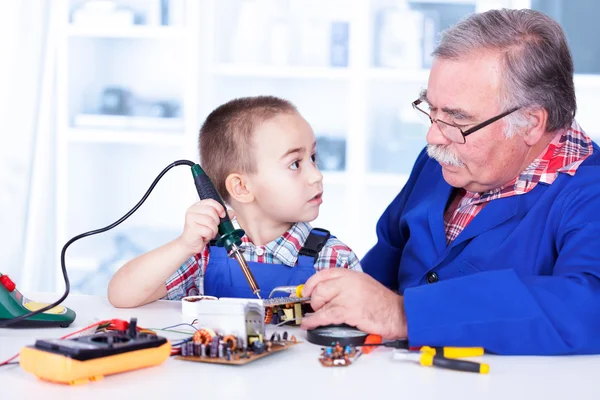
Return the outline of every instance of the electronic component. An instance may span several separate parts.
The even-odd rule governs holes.
[[[182,299],[182,314],[185,320],[195,319],[200,327],[210,327],[216,331],[242,336],[260,335],[264,335],[265,331],[265,308],[263,307],[262,300],[254,299],[228,298],[222,298],[218,299],[208,296],[187,296]]]
[[[193,336],[192,340],[187,341],[180,345],[180,355],[175,358],[188,361],[233,365],[243,365],[275,353],[288,349],[298,343],[299,343],[293,335],[288,339],[287,331],[283,333],[283,337],[278,333],[274,333],[270,340],[264,340],[262,335],[252,335],[245,337],[240,337],[230,334],[222,336],[216,333],[211,329],[199,329]]]
[[[288,324],[300,325],[302,319],[305,314],[312,311],[312,309],[309,304],[310,298],[306,297],[277,297],[263,300],[263,304],[265,308],[265,323],[277,325],[283,324],[290,325]]]
[[[360,350],[357,350],[355,346],[349,345],[343,346],[338,342],[336,342],[330,346],[323,348],[320,355],[319,360],[322,365],[327,367],[348,366],[352,364],[362,354]]]
[[[263,299],[263,306],[268,307],[286,305],[292,305],[298,303],[306,303],[310,301],[310,297],[300,297],[302,298],[294,297],[277,297],[273,298]]]
[[[20,353],[20,364],[23,369],[45,380],[59,383],[80,384],[99,379],[107,375],[119,373],[161,364],[171,355],[171,344],[164,338],[148,333],[138,333],[136,326],[136,320],[132,319],[126,331],[113,331],[83,336],[72,339],[55,339],[37,340],[34,346],[29,346],[22,349]]]

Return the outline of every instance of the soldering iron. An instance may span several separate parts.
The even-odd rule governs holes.
[[[240,229],[235,229],[231,221],[224,203],[211,181],[199,164],[192,164],[192,172],[197,191],[200,199],[212,199],[220,203],[225,210],[226,216],[220,219],[220,223],[218,227],[219,237],[217,240],[217,246],[225,248],[229,256],[235,258],[238,262],[249,285],[253,293],[261,300],[260,290],[253,275],[241,253],[240,246],[244,231]]]
[[[53,303],[32,311],[25,311],[21,310],[17,313],[8,306],[0,302],[0,309],[5,309],[11,317],[4,319],[0,319],[0,327],[14,325],[19,322],[22,327],[26,327],[23,323],[35,316],[53,309],[65,300],[70,290],[70,284],[65,264],[65,257],[68,246],[82,238],[105,232],[119,225],[134,213],[143,204],[159,181],[170,169],[180,165],[186,165],[191,167],[195,185],[200,199],[212,199],[218,202],[225,208],[226,216],[220,219],[220,223],[218,227],[219,236],[217,240],[217,246],[224,247],[229,255],[237,260],[246,278],[253,293],[260,299],[260,289],[239,248],[244,231],[240,229],[235,229],[231,221],[224,203],[214,186],[200,165],[188,160],[179,160],[172,163],[160,172],[142,198],[133,208],[117,221],[103,228],[83,233],[71,238],[63,247],[61,253],[61,267],[65,285],[65,290],[62,296]],[[69,309],[71,313],[71,321],[76,317]]]

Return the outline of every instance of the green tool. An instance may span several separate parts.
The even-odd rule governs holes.
[[[240,250],[241,241],[244,231],[240,229],[235,229],[226,210],[226,216],[220,219],[220,224],[218,225],[219,237],[216,244],[220,247],[224,247],[230,256],[236,259],[241,268],[244,275],[247,280],[252,291],[261,300],[260,289]],[[225,204],[207,175],[200,165],[194,164],[192,167],[192,173],[198,194],[201,200],[212,199],[218,202],[227,210]]]
[[[48,303],[42,303],[30,300],[24,296],[16,289],[16,285],[8,276],[0,273],[0,327],[3,320],[8,320],[21,316],[48,306]],[[23,320],[8,325],[13,328],[24,328],[65,327],[69,326],[74,320],[76,315],[74,311],[64,306],[59,305],[55,307]]]

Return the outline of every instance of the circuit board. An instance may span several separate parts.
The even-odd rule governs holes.
[[[275,297],[273,298],[264,299],[263,302],[264,306],[267,307],[278,306],[290,304],[303,303],[309,302],[311,298],[309,297]]]
[[[321,349],[322,351],[318,361],[325,367],[343,367],[348,366],[355,362],[363,353],[355,347],[350,345],[343,347],[338,342],[333,346],[329,346]]]
[[[286,350],[302,342],[285,341],[281,343],[275,344],[271,346],[270,350],[266,350],[260,354],[256,354],[253,352],[247,352],[247,354],[242,356],[238,353],[231,356],[229,360],[224,357],[210,357],[206,356],[202,357],[196,356],[177,356],[173,358],[181,360],[199,362],[216,364],[235,365],[244,365],[279,352]]]

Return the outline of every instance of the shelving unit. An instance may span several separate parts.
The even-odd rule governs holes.
[[[58,52],[56,90],[56,116],[57,132],[56,155],[56,236],[57,256],[68,239],[80,233],[106,226],[118,219],[138,202],[156,175],[175,159],[198,159],[195,145],[198,126],[198,62],[200,49],[198,29],[199,2],[183,0],[170,0],[170,4],[178,3],[179,25],[135,25],[123,27],[72,25],[72,11],[84,3],[77,0],[58,0],[54,6],[60,8],[63,19]],[[94,283],[100,267],[119,256],[132,257],[117,238],[125,235],[142,247],[160,244],[144,233],[152,231],[166,241],[178,232],[186,209],[194,200],[194,191],[189,172],[177,168],[164,177],[139,211],[114,230],[81,240],[70,246],[66,258],[74,291],[103,293],[113,265],[103,266],[109,269]],[[100,108],[103,90],[109,87],[126,89],[133,96],[119,99],[140,115],[104,115]],[[175,102],[178,107],[177,116],[161,118],[154,114],[160,101]],[[56,288],[62,287],[62,276],[56,273]],[[116,2],[128,6],[128,0]],[[104,101],[110,106],[113,98]]]
[[[417,126],[410,104],[427,84],[429,70],[425,67],[381,67],[377,61],[380,11],[399,5],[396,0],[177,0],[182,23],[172,26],[134,26],[122,28],[97,28],[72,26],[69,19],[70,9],[78,0],[58,0],[64,19],[57,69],[57,153],[56,230],[57,252],[71,236],[112,223],[136,203],[157,174],[172,161],[183,158],[198,160],[197,134],[202,121],[217,106],[235,97],[270,94],[290,99],[312,126],[318,137],[344,144],[343,170],[324,171],[325,194],[320,216],[313,225],[326,228],[350,245],[361,258],[375,242],[375,226],[379,216],[404,185],[416,156],[425,143],[425,128]],[[142,209],[115,231],[84,240],[69,249],[68,268],[80,277],[94,272],[94,265],[115,257],[115,236],[125,234],[147,250],[181,231],[185,211],[197,198],[189,173],[181,167],[166,175]],[[154,99],[175,98],[180,102],[181,129],[130,129],[74,125],[75,115],[88,113],[105,86],[127,86],[136,94]],[[435,16],[436,7],[444,17],[436,20],[438,30],[460,18],[463,12],[502,7],[531,7],[530,0],[409,0],[406,6]],[[314,39],[317,32],[329,32],[334,21],[342,32],[348,26],[347,46],[337,58],[324,52],[331,38]],[[595,120],[594,102],[584,102],[577,117],[591,134],[600,134],[600,126]],[[600,75],[582,75],[575,78],[579,96],[590,98],[600,86]],[[236,33],[236,26],[252,26],[247,37]],[[57,287],[61,287],[61,276],[56,274]],[[146,231],[163,233],[143,236]],[[132,126],[143,125],[139,119]]]
[[[66,30],[66,34],[71,37],[107,38],[147,38],[151,39],[168,38],[183,39],[186,34],[186,30],[178,27],[160,26],[134,26],[130,27],[118,28],[112,28],[108,29],[104,27],[100,28],[96,27],[67,26]]]

